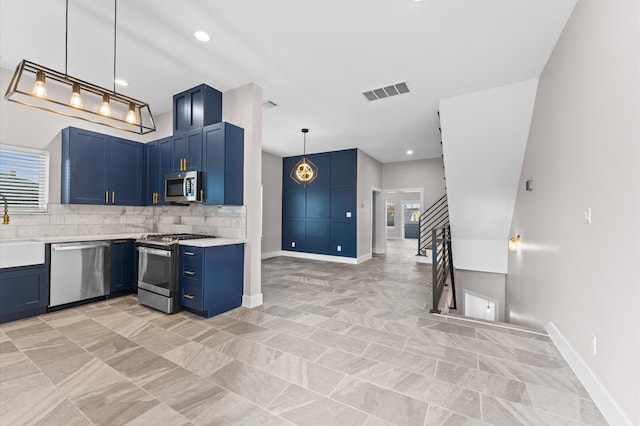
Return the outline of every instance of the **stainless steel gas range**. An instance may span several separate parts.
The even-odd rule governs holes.
[[[166,313],[174,313],[180,311],[178,281],[179,259],[178,242],[184,240],[215,238],[207,235],[181,234],[158,234],[156,235],[145,235],[136,241],[137,249],[139,255],[138,268],[138,303],[148,306]]]

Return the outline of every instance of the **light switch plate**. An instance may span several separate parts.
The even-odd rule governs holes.
[[[340,252],[341,252],[341,247],[339,244],[337,247],[337,251]]]
[[[352,217],[352,213],[350,212],[346,212],[346,216],[347,218],[351,218]]]
[[[292,241],[291,243],[291,247],[294,248],[295,248],[296,243]]]

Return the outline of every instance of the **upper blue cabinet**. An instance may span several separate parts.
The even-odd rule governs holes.
[[[143,192],[144,145],[139,143],[77,128],[70,127],[62,130],[62,158],[61,203],[68,204],[87,204],[144,205]]]
[[[201,128],[205,126],[221,122],[222,120],[222,93],[211,87],[203,84],[177,94],[173,98],[173,134]]]
[[[155,205],[159,204],[163,205],[168,203],[164,202],[165,184],[165,176],[170,173],[171,155],[171,138],[164,138],[146,144],[145,148],[147,152],[146,157],[147,166],[146,167],[146,186],[144,198],[145,205]]]
[[[228,123],[219,123],[202,128],[203,150],[202,162],[203,180],[203,204],[214,205],[243,205],[244,129]]]
[[[171,138],[171,173],[195,170],[200,171],[203,167],[202,161],[203,141],[203,135],[202,128],[195,129],[180,133],[175,133]]]

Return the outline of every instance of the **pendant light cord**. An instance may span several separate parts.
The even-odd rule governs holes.
[[[114,37],[113,68],[113,92],[116,93],[116,82],[115,84],[116,76],[116,63],[117,29],[117,0],[114,0]]]
[[[68,71],[67,73],[68,67],[68,32],[69,10],[69,0],[66,0],[65,21],[65,60],[64,69],[65,77],[68,76]]]
[[[306,156],[306,133],[304,133],[303,140],[303,156]]]

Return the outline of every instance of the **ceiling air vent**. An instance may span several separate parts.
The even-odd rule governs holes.
[[[279,105],[270,100],[263,102],[262,106],[264,107],[262,108],[269,109],[274,108],[278,106]]]
[[[363,94],[368,101],[373,101],[401,94],[408,93],[409,89],[406,82],[402,82],[396,84],[363,92]]]

